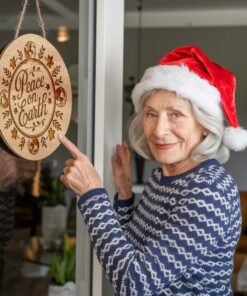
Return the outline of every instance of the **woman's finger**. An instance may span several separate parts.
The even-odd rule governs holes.
[[[112,163],[114,163],[116,165],[120,165],[120,160],[118,155],[116,154],[115,153],[112,157]]]
[[[115,176],[120,174],[122,170],[121,163],[119,157],[117,155],[113,155],[115,156],[112,156],[112,167],[114,175]]]
[[[123,145],[118,145],[117,150],[121,159],[124,158],[124,159],[129,161],[130,157],[130,154],[129,149],[126,143],[121,144]]]
[[[73,159],[68,159],[67,161],[66,159],[65,166],[68,166],[69,167],[74,165],[75,160]]]
[[[67,182],[66,176],[62,174],[62,176],[61,174],[59,178],[60,180],[66,187],[70,188],[69,184]]]
[[[130,169],[130,155],[128,147],[127,147],[123,144],[124,145],[119,145],[117,148],[117,153],[120,160],[120,162],[122,167],[125,172],[125,173],[129,173]]]
[[[126,160],[126,155],[124,147],[121,145],[117,145],[117,147],[116,151],[119,158],[121,162],[125,162]]]
[[[64,184],[64,185],[68,187],[74,191],[75,191],[75,184],[77,184],[80,179],[80,175],[76,167],[65,167],[63,171],[63,175],[60,176],[60,178]],[[78,193],[77,191],[76,193]]]
[[[66,166],[63,170],[64,175],[68,174],[70,170],[68,166]]]
[[[64,146],[71,154],[75,159],[79,159],[83,157],[83,154],[81,152],[74,143],[73,143],[65,136],[61,134],[60,135],[59,133],[58,138],[61,144],[65,145]]]
[[[129,160],[130,160],[130,150],[126,142],[123,143],[125,150],[126,154]]]
[[[84,187],[82,183],[81,185],[80,179],[79,181],[78,178],[73,178],[70,174],[70,178],[68,175],[61,175],[60,177],[60,181],[67,187],[72,190],[79,196],[83,195],[84,192],[83,187]],[[85,191],[87,191],[86,189]]]

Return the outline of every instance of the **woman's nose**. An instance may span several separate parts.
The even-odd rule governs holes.
[[[156,137],[161,137],[165,135],[169,134],[170,128],[170,124],[167,118],[168,117],[159,117],[157,121],[154,129],[154,133]]]

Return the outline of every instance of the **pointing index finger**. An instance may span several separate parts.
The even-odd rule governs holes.
[[[81,158],[82,154],[78,148],[77,148],[75,144],[70,141],[67,137],[61,134],[60,135],[59,133],[58,138],[61,144],[63,144],[65,148],[69,151],[74,158],[77,159]]]

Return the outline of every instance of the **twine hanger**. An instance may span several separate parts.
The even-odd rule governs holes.
[[[16,39],[19,35],[20,30],[24,17],[26,11],[27,3],[28,5],[28,0],[25,0],[23,3],[23,7],[20,14],[19,21],[16,27],[15,33],[15,37]],[[46,38],[45,26],[41,13],[39,0],[35,0],[36,6],[36,11],[39,21],[40,22],[38,22],[42,32],[43,37]]]

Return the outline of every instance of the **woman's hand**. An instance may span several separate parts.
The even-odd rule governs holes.
[[[131,161],[130,152],[127,144],[123,143],[122,145],[117,145],[116,148],[116,153],[113,155],[112,160],[112,165],[114,176],[115,182],[118,192],[119,199],[129,199],[132,195],[132,187],[131,166]]]
[[[70,159],[65,162],[65,167],[63,171],[64,174],[60,176],[60,179],[64,185],[74,191],[78,195],[80,196],[93,189],[102,187],[101,180],[97,172],[90,161],[87,156],[80,152],[80,150],[70,141],[63,135],[58,136],[60,142],[64,145],[66,149],[70,152],[74,159]]]

